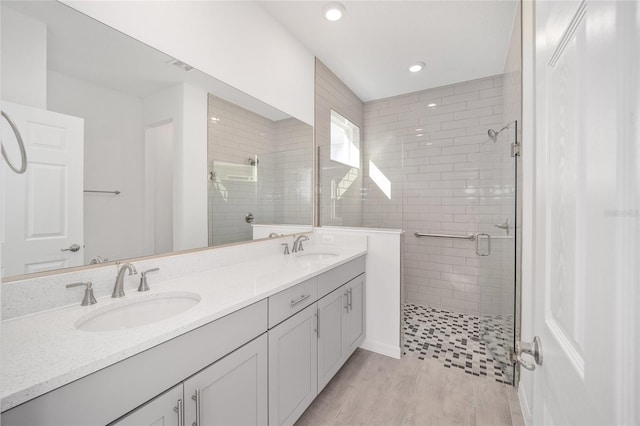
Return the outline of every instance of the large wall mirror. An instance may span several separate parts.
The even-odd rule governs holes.
[[[156,50],[55,1],[1,1],[1,108],[15,121],[24,138],[29,162],[26,174],[17,175],[3,165],[2,187],[2,278],[59,269],[250,240],[255,237],[251,226],[258,224],[312,225],[312,204],[313,132],[310,126]],[[10,159],[21,158],[11,129],[5,120],[2,124],[2,141]]]

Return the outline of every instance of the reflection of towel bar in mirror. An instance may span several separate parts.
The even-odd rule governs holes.
[[[84,193],[99,193],[112,194],[119,195],[121,192],[119,190],[111,191],[93,190],[84,190]]]
[[[474,234],[458,235],[445,234],[425,233],[420,232],[416,232],[413,234],[417,237],[426,237],[443,238],[460,239],[464,239],[474,241],[476,237]]]

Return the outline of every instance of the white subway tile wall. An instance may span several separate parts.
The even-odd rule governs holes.
[[[257,154],[258,162],[251,167],[256,167],[257,181],[230,180],[216,174],[210,178],[208,188],[208,206],[209,246],[252,240],[252,227],[244,219],[249,212],[254,215],[254,223],[312,224],[312,145],[313,131],[312,127],[294,118],[283,119],[275,122],[209,94],[208,145],[208,170],[215,172],[214,161],[251,166],[251,161]]]
[[[331,108],[357,125],[362,131],[364,122],[363,113],[364,103],[321,62],[316,58],[315,107],[315,141],[320,150],[320,183],[321,187],[320,218],[321,225],[352,226],[362,226],[362,211],[363,207],[362,184],[363,168],[358,169],[330,160],[329,152],[331,140],[330,128],[331,118]],[[366,142],[361,139],[361,151]]]
[[[495,202],[491,191],[486,198],[480,190],[488,185],[493,188],[495,181],[480,182],[481,161],[487,161],[488,128],[502,128],[502,76],[495,76],[364,103],[365,162],[366,170],[362,216],[362,226],[403,228],[406,232],[404,247],[404,275],[405,301],[454,311],[481,314],[481,307],[499,305],[504,300],[502,281],[505,271],[493,270],[487,271],[487,282],[480,283],[480,261],[471,241],[414,237],[415,231],[440,233],[463,234],[479,232],[481,223],[503,223],[504,196]],[[373,166],[381,171],[382,177],[370,173]],[[390,184],[390,194],[384,191],[386,178]]]

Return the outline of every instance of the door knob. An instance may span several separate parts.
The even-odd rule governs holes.
[[[536,335],[531,343],[518,341],[515,346],[515,351],[511,351],[511,360],[514,364],[518,364],[530,371],[534,371],[537,365],[542,365],[543,360],[541,339]],[[522,353],[530,355],[534,358],[535,363],[522,359]]]
[[[81,246],[77,244],[73,244],[67,248],[63,249],[60,250],[62,251],[67,251],[76,252],[80,250]]]

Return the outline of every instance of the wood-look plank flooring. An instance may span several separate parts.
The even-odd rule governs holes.
[[[408,357],[398,360],[387,357],[362,349],[358,349],[295,424],[301,426],[314,425],[419,425],[430,426],[435,425],[524,426],[515,388],[486,379],[469,375],[461,371],[445,368],[439,361],[424,360]]]

